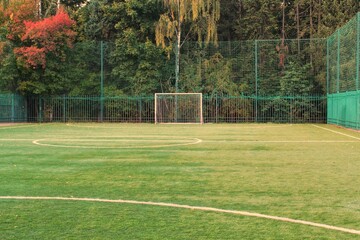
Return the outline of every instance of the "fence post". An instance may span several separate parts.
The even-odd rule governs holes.
[[[139,100],[139,122],[142,123],[142,98],[140,95]]]
[[[100,95],[100,122],[103,122],[104,106],[104,44],[102,40],[100,45],[101,51],[101,74]]]
[[[63,98],[63,121],[65,124],[66,120],[66,97],[64,93]]]
[[[255,122],[258,122],[258,40],[255,40],[255,66],[254,64],[255,68]]]
[[[42,113],[43,115],[42,110],[43,112],[42,105],[42,97],[39,97],[39,101],[38,105],[39,103],[38,110],[39,108],[38,115],[38,122],[40,122],[41,124],[42,120]]]
[[[14,122],[15,118],[15,94],[11,94],[11,122]]]
[[[341,92],[340,91],[340,81],[339,83],[340,79],[340,30],[338,30],[337,33],[337,93]]]
[[[327,50],[326,57],[326,63],[327,67],[326,78],[326,93],[329,94],[330,94],[330,69],[329,71],[330,67],[330,55],[329,50],[330,52],[329,38],[327,38],[326,41],[326,52]]]
[[[360,64],[359,66],[360,61],[359,56],[360,58],[359,50],[360,52],[360,12],[357,13],[356,22],[356,37],[357,35],[356,44],[356,90],[359,90],[359,70]]]
[[[216,92],[215,99],[215,122],[218,123],[218,95]]]

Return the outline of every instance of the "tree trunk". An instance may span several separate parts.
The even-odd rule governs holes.
[[[180,0],[178,0],[178,12],[179,10],[178,19],[178,26],[176,34],[177,38],[176,44],[175,55],[175,92],[178,93],[178,89],[180,70],[180,59],[181,41],[181,33],[182,29],[180,17]]]
[[[175,89],[176,93],[178,92],[178,88],[180,73],[180,59],[181,41],[181,31],[178,31],[177,35],[177,39],[175,53]],[[180,26],[179,27],[180,29]]]
[[[43,18],[42,17],[42,0],[38,0],[38,4],[37,2],[38,8],[38,13],[37,14],[39,19]]]
[[[310,0],[310,39],[312,39],[313,35],[313,5],[312,0]]]
[[[321,22],[321,14],[322,0],[319,0],[318,5],[318,36],[320,36]]]

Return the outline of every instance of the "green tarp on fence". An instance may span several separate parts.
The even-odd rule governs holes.
[[[12,94],[0,94],[0,122],[26,122],[27,120],[27,111],[26,102],[24,98],[18,95]]]
[[[328,115],[327,119],[329,124],[334,124],[350,128],[356,129],[360,129],[360,91],[354,91],[352,92],[340,93],[336,94],[332,94],[328,95]]]

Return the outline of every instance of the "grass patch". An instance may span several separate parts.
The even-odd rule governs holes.
[[[119,199],[174,203],[253,212],[321,223],[360,230],[359,204],[360,200],[360,141],[346,136],[307,125],[246,124],[232,125],[161,125],[139,124],[45,124],[28,127],[14,128],[0,127],[0,196],[50,196]],[[121,204],[43,201],[0,200],[0,239],[7,239],[166,239],[358,239],[359,236],[318,228],[255,218],[169,208]],[[359,133],[324,125],[321,126],[360,138]],[[175,145],[187,139],[201,139],[201,142],[189,145]],[[36,145],[35,140],[51,143],[52,146]],[[74,147],[57,147],[66,144]],[[171,143],[160,146],[159,142]]]

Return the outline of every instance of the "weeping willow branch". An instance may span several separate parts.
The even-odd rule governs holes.
[[[188,38],[189,34],[196,34],[199,42],[205,42],[207,43],[211,41],[217,42],[217,23],[220,18],[220,0],[162,0],[165,9],[165,13],[161,15],[156,27],[156,44],[166,50],[168,54],[173,50],[175,54],[175,84],[176,92],[178,92],[180,61],[180,51],[183,44]],[[183,26],[186,24],[190,25],[190,29],[183,39]]]

